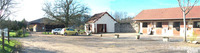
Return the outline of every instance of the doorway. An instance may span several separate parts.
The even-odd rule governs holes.
[[[106,33],[107,31],[107,29],[106,24],[97,24],[97,33]]]

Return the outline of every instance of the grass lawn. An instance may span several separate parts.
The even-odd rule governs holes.
[[[16,34],[16,32],[9,32],[10,37],[17,37]],[[30,34],[31,33],[27,32],[25,33],[25,37],[29,36]],[[23,37],[23,35],[19,36],[22,37]]]
[[[5,50],[3,52],[2,45],[2,39],[0,39],[0,45],[1,43],[0,48],[0,53],[10,53],[15,49],[15,45],[21,45],[21,43],[15,40],[10,40],[10,43],[8,43],[8,40],[5,40],[5,47],[4,45]]]
[[[43,32],[42,34],[48,35],[52,35],[52,33],[50,32]]]

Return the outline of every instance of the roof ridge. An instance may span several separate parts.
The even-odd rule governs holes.
[[[177,8],[181,8],[179,7],[171,7],[167,8],[163,8],[151,9],[145,9],[142,11],[147,10],[155,10],[164,9],[168,9]],[[193,7],[200,7],[200,5],[196,6]]]

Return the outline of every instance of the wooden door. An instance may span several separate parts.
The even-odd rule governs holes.
[[[107,31],[107,29],[106,24],[97,24],[97,33],[106,33]]]

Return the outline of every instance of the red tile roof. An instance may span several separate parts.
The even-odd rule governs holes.
[[[133,20],[158,20],[173,19],[182,19],[183,17],[183,15],[180,7],[175,7],[177,8],[171,8],[157,9],[144,10],[137,15]],[[196,18],[200,18],[200,6],[194,6],[192,10],[186,15],[186,19],[188,19],[193,18],[191,19]]]
[[[100,19],[104,14],[108,14],[115,22],[116,20],[107,12],[101,12],[103,13],[98,13],[92,16],[86,23],[95,23],[95,22],[99,20],[97,19]]]

